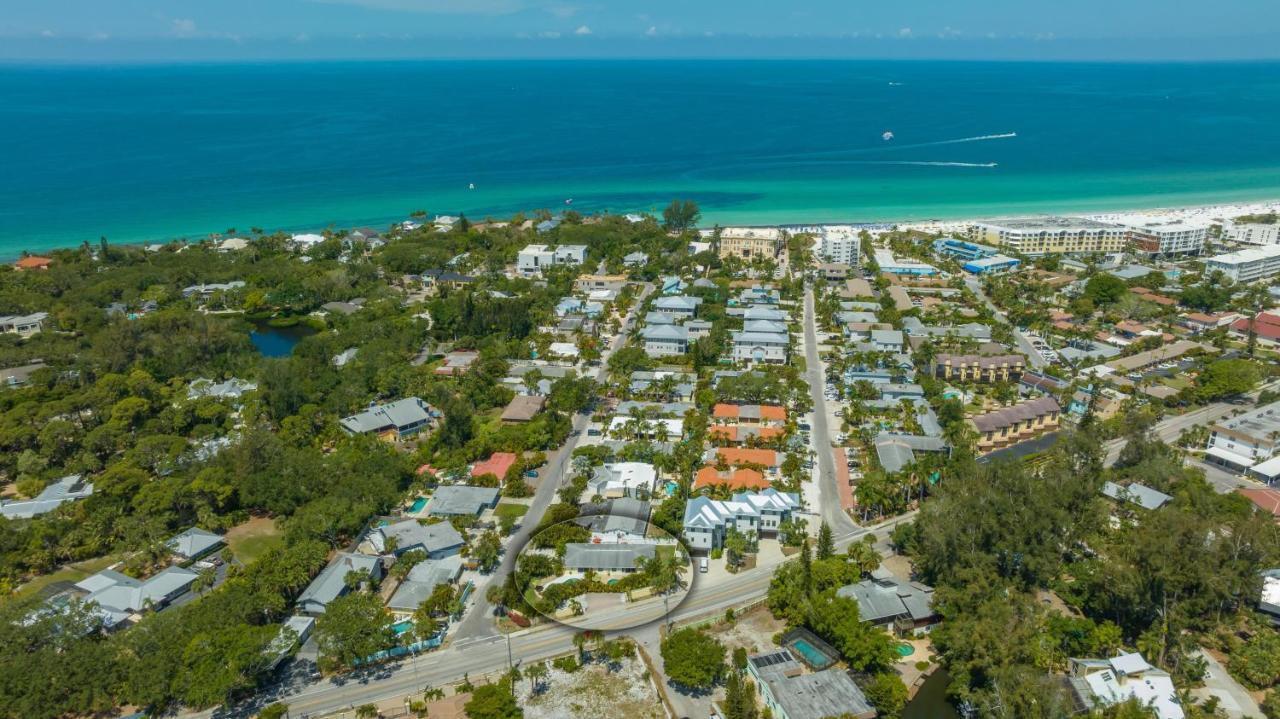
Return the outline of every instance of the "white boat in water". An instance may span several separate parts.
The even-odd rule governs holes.
[[[894,139],[894,133],[891,131],[885,131],[882,135],[882,140],[889,141]]]

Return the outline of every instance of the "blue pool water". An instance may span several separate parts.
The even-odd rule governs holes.
[[[803,659],[810,665],[816,669],[821,669],[825,668],[831,664],[832,660],[819,650],[803,639],[798,639],[791,644],[791,648],[802,655]]]
[[[426,505],[429,499],[425,497],[418,497],[410,507],[410,512],[415,513],[420,512]]]
[[[393,632],[398,636],[408,632],[412,630],[414,626],[413,622],[409,620],[404,620],[391,625]]]

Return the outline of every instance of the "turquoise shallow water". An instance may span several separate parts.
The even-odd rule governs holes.
[[[858,221],[1160,206],[1280,197],[1280,64],[1055,64],[803,61],[531,61],[85,67],[0,66],[0,256],[107,237],[115,243],[200,235],[232,228],[298,229],[390,223],[417,209],[476,217],[539,207],[621,211],[659,208],[675,195],[698,199],[708,222]]]

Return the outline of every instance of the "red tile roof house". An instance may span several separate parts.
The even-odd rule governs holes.
[[[1156,293],[1147,288],[1141,287],[1135,287],[1130,290],[1132,294],[1137,295],[1145,300],[1150,301],[1162,306],[1174,306],[1178,303],[1175,299]]]
[[[780,406],[768,405],[717,403],[713,409],[713,419],[719,424],[739,424],[758,424],[764,426],[781,426],[786,420],[786,409]]]
[[[474,465],[471,471],[471,477],[477,478],[487,474],[491,474],[497,477],[500,481],[504,480],[509,469],[515,464],[518,459],[517,454],[505,452],[496,452],[487,459]]]
[[[1254,503],[1261,511],[1269,513],[1280,523],[1280,490],[1269,488],[1241,488],[1236,491]]]
[[[760,471],[748,468],[741,468],[734,470],[719,471],[714,466],[707,466],[700,469],[695,476],[694,489],[699,490],[705,488],[722,485],[735,490],[762,490],[770,487],[771,483]]]
[[[1268,345],[1280,344],[1280,314],[1264,311],[1257,314],[1253,319],[1253,331],[1256,335],[1259,344]],[[1231,324],[1231,332],[1243,338],[1248,336],[1250,329],[1250,319],[1246,317],[1238,319]]]
[[[50,258],[39,256],[28,256],[17,260],[14,264],[18,270],[27,270],[34,269],[47,270],[52,261]]]

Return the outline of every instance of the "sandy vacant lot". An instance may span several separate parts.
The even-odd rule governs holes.
[[[517,688],[518,701],[523,708],[526,719],[576,719],[580,717],[608,717],[612,719],[665,719],[665,713],[643,662],[634,655],[610,672],[603,663],[593,662],[570,674],[551,668],[548,676],[541,682],[539,695],[532,697],[529,679],[523,679]]]

